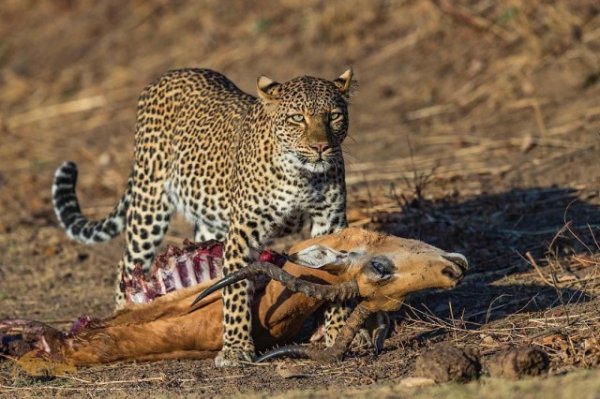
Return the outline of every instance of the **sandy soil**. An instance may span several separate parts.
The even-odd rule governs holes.
[[[362,1],[331,2],[309,1],[201,2],[131,1],[75,2],[67,0],[42,2],[11,0],[0,11],[0,316],[43,319],[64,328],[80,314],[107,315],[111,313],[114,269],[122,250],[123,238],[91,248],[69,241],[56,222],[51,204],[50,185],[55,168],[67,158],[80,164],[78,193],[86,215],[99,218],[109,212],[121,194],[130,168],[136,98],[144,86],[169,68],[204,66],[226,73],[245,91],[254,92],[255,77],[263,74],[282,81],[303,74],[334,78],[351,64],[361,85],[351,107],[351,133],[346,145],[351,222],[400,235],[421,238],[443,248],[464,253],[473,265],[463,285],[449,293],[424,293],[414,297],[406,309],[393,315],[395,329],[380,358],[360,350],[339,364],[294,363],[306,377],[284,379],[273,364],[224,371],[215,369],[210,361],[172,361],[149,364],[122,364],[84,369],[69,378],[43,379],[26,377],[11,361],[0,362],[0,396],[86,395],[169,396],[176,394],[217,395],[295,390],[342,389],[384,384],[393,385],[412,373],[415,359],[423,349],[441,341],[475,344],[487,355],[501,347],[524,343],[539,346],[550,354],[552,375],[599,365],[598,326],[600,260],[596,240],[600,227],[600,170],[597,166],[600,143],[600,8],[596,1]],[[178,219],[166,243],[180,243],[192,230]]]

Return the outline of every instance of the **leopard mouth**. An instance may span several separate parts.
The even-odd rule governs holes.
[[[320,157],[317,159],[306,161],[305,168],[314,172],[322,172],[326,170],[330,165],[329,161],[326,159]]]
[[[315,153],[311,154],[298,154],[299,158],[303,163],[308,164],[323,164],[328,163],[330,159],[332,154],[330,153]]]
[[[317,155],[319,154],[302,153],[298,151],[290,152],[289,155],[293,160],[292,162],[300,169],[308,172],[315,173],[322,173],[329,169],[332,165],[331,158],[330,154],[321,154],[321,156]]]

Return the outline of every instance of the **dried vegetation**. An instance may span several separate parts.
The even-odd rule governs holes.
[[[544,350],[550,358],[550,376],[600,364],[600,272],[599,241],[600,59],[600,7],[596,1],[489,0],[379,1],[235,1],[35,1],[7,0],[0,12],[0,318],[26,316],[64,324],[82,314],[106,315],[111,310],[113,267],[121,251],[122,241],[89,248],[68,241],[55,222],[50,200],[52,170],[64,159],[76,160],[82,169],[78,188],[86,214],[96,218],[107,213],[122,192],[130,165],[136,98],[143,86],[171,67],[206,66],[225,72],[246,91],[254,91],[255,76],[264,74],[280,80],[304,73],[333,77],[352,64],[361,86],[353,100],[350,137],[346,145],[352,223],[427,240],[440,247],[466,253],[473,267],[462,286],[448,293],[427,293],[413,297],[405,310],[393,316],[397,326],[378,360],[363,351],[342,363],[324,366],[302,361],[282,367],[296,371],[281,373],[274,365],[250,367],[223,375],[208,362],[177,361],[89,368],[59,379],[30,379],[11,362],[0,364],[0,396],[92,395],[229,394],[242,392],[351,387],[379,383],[394,384],[413,373],[415,359],[427,348],[440,341],[478,346],[483,360],[514,346],[531,345]],[[179,243],[190,231],[184,223],[176,223],[167,241]]]

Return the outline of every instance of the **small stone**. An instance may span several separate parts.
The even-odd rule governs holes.
[[[491,377],[497,378],[514,379],[518,379],[527,376],[537,376],[547,372],[549,365],[548,355],[542,350],[536,347],[530,346],[525,347],[516,347],[507,349],[497,353],[484,362],[485,367],[488,371]]]
[[[98,157],[97,162],[99,166],[106,166],[110,164],[111,162],[111,158],[112,158],[110,154],[106,152],[104,152]]]
[[[481,365],[478,358],[478,351],[473,348],[466,348],[462,349],[447,343],[442,343],[424,352],[417,360],[415,366],[415,377],[419,377],[431,379],[438,383],[449,382],[456,382],[465,383],[478,378],[481,370]]]

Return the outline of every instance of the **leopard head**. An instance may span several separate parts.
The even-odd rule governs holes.
[[[257,79],[257,90],[262,105],[271,121],[272,131],[286,159],[301,168],[313,172],[324,172],[333,164],[342,159],[341,145],[347,134],[349,124],[348,117],[348,102],[352,85],[352,70],[349,69],[333,81],[307,76],[298,77],[281,84],[263,76]]]

